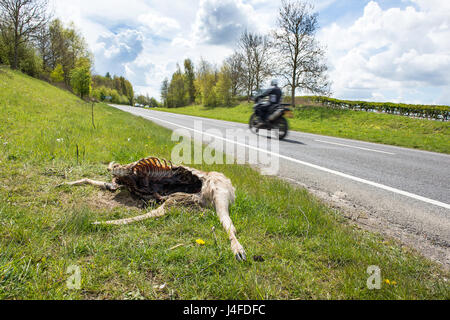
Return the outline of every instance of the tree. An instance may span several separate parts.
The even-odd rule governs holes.
[[[51,39],[50,32],[48,26],[44,26],[38,33],[36,37],[36,44],[37,50],[41,58],[42,62],[42,66],[44,73],[51,71],[53,69],[50,63],[51,61],[51,54],[52,56],[51,47]]]
[[[137,103],[141,105],[148,106],[155,108],[155,107],[159,107],[159,103],[158,102],[155,98],[151,97],[151,99],[147,93],[144,97],[144,95],[137,95],[135,99]]]
[[[118,92],[122,92],[122,85],[120,77],[116,76],[114,76],[113,81],[113,89],[114,89]]]
[[[189,97],[188,101],[190,105],[191,104],[195,102],[196,91],[195,86],[195,77],[194,66],[191,60],[187,58],[184,62],[185,75],[186,87],[186,89]]]
[[[318,15],[312,12],[313,6],[309,4],[296,1],[290,1],[282,0],[282,2],[277,23],[278,27],[273,33],[275,47],[278,52],[277,59],[277,74],[284,79],[287,85],[291,90],[292,103],[295,108],[295,95],[298,88],[311,92],[325,95],[329,93],[329,85],[326,74],[327,68],[326,64],[323,62],[325,53],[319,46],[315,38],[315,34],[318,28]]]
[[[148,105],[149,103],[149,102],[146,96],[142,95],[138,95],[135,99],[138,104],[143,105]]]
[[[56,83],[63,82],[64,80],[64,72],[61,64],[58,64],[55,69],[51,72],[50,77],[51,81]]]
[[[263,36],[258,34],[245,31],[241,36],[239,43],[241,59],[243,63],[242,82],[246,92],[248,101],[254,90],[260,90],[263,82],[271,73],[269,65],[270,46],[270,42],[267,36]]]
[[[185,81],[184,76],[178,64],[177,70],[173,75],[169,86],[167,99],[168,103],[168,107],[173,107],[177,108],[187,105],[188,95],[185,85]]]
[[[134,99],[134,92],[132,84],[127,80],[123,77],[119,77],[118,80],[117,85],[118,83],[118,87],[116,88],[120,94],[125,96],[128,100],[130,105],[133,105]]]
[[[6,64],[9,62],[8,57],[8,47],[4,42],[2,37],[0,37],[0,64]]]
[[[214,67],[209,63],[203,59],[201,59],[197,72],[195,84],[196,84],[197,96],[200,103],[207,107],[215,107],[217,104],[216,96],[215,87],[217,80],[217,73]]]
[[[42,62],[40,58],[36,55],[36,51],[34,47],[29,44],[22,44],[19,48],[19,53],[20,59],[18,68],[23,72],[33,77],[37,77],[41,74],[42,70]]]
[[[150,98],[150,103],[148,104],[152,107],[156,108],[160,106],[159,102],[154,98],[152,98],[154,97]]]
[[[70,77],[70,81],[73,91],[77,94],[83,99],[85,97],[90,95],[92,88],[92,79],[90,70],[90,66],[83,62],[78,63],[77,67],[72,70]]]
[[[215,87],[215,93],[218,106],[230,107],[233,103],[232,86],[231,71],[229,67],[224,63],[219,74],[217,83]]]
[[[270,64],[269,66],[270,48],[270,42],[268,36],[254,35],[255,44],[252,48],[253,52],[253,60],[254,66],[253,70],[255,75],[255,87],[256,91],[260,90],[262,84],[267,77],[271,75]]]
[[[242,55],[236,51],[232,56],[228,57],[223,64],[228,68],[231,82],[231,91],[232,97],[236,97],[243,88],[244,87],[243,80],[243,76],[244,68],[243,64],[244,60]]]
[[[111,90],[114,89],[119,102],[111,101],[114,103],[118,103],[125,104],[134,105],[135,96],[133,87],[130,81],[123,77],[119,77],[115,76],[112,78],[110,73],[108,72],[105,76],[95,75],[92,78],[92,82],[94,90],[94,94],[98,97],[98,95],[103,102],[106,96],[112,96]],[[88,62],[91,60],[86,60],[86,58],[80,58],[79,61],[83,59]]]
[[[0,29],[5,42],[11,44],[13,49],[12,51],[11,68],[13,69],[17,69],[19,65],[19,54],[20,46],[25,44],[34,38],[46,25],[48,21],[47,10],[48,0],[0,0]]]
[[[249,103],[253,90],[255,81],[254,72],[253,55],[252,46],[254,46],[253,36],[245,32],[240,39],[239,45],[241,52],[239,53],[243,62],[242,79],[242,83],[247,96],[247,100]]]
[[[50,64],[52,68],[55,68],[57,64],[61,64],[63,68],[65,76],[65,83],[70,85],[70,76],[71,72],[76,66],[77,61],[81,59],[87,59],[92,66],[92,56],[88,50],[85,40],[79,32],[78,32],[73,24],[69,24],[66,28],[59,19],[55,19],[51,23],[49,27],[51,46],[50,50],[51,50]]]
[[[167,102],[168,96],[169,82],[167,78],[162,82],[161,91],[161,99],[165,108],[166,107],[168,106],[168,100]]]
[[[129,101],[130,105],[134,105],[134,89],[130,81],[129,81],[125,79],[125,85],[126,95]]]

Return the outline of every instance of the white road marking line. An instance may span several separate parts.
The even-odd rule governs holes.
[[[392,155],[395,155],[395,153],[393,153],[377,150],[372,149],[368,148],[354,146],[338,143],[331,142],[327,141],[320,140],[316,140],[314,141],[318,142],[335,145],[340,146],[342,146],[346,147],[359,149],[368,151],[380,153]]]
[[[212,137],[230,143],[242,146],[251,149],[269,154],[273,156],[309,167],[325,172],[332,174],[375,187],[381,189],[405,196],[407,197],[450,210],[450,205],[436,200],[431,199],[411,193],[398,189],[374,182],[360,178],[337,171],[323,167],[299,160],[278,154],[270,151],[245,144],[227,139],[222,137],[210,134],[197,130],[174,123],[157,118],[147,115],[143,116],[138,114],[136,115],[154,120],[165,123],[185,129],[190,131],[199,133],[203,135]]]

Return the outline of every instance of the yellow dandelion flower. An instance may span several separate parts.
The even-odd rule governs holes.
[[[196,243],[201,246],[205,245],[207,243],[203,240],[201,239],[197,239],[199,240],[196,240]]]
[[[386,279],[385,282],[386,284],[390,285],[391,284],[390,280]]]
[[[394,287],[395,285],[396,287],[397,283],[396,281],[392,281],[391,283]]]

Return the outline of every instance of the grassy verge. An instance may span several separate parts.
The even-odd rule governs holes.
[[[400,116],[348,110],[336,110],[314,106],[307,106],[295,109],[295,118],[290,120],[290,126],[292,130],[359,140],[425,150],[450,154],[450,123],[420,119],[416,119]],[[162,111],[243,123],[247,123],[252,113],[252,107],[248,104],[242,104],[236,107],[208,109],[200,106],[194,106],[172,109],[157,109]]]
[[[90,187],[55,189],[59,183],[84,177],[109,180],[105,164],[114,160],[125,164],[150,155],[169,158],[173,145],[169,131],[143,119],[135,117],[104,105],[97,105],[95,112],[96,130],[91,123],[91,108],[70,94],[20,74],[3,69],[0,73],[0,207],[0,299],[331,299],[450,299],[448,274],[408,249],[346,224],[340,216],[303,190],[295,188],[279,180],[262,176],[247,166],[198,166],[203,169],[221,171],[231,178],[237,189],[237,201],[230,211],[239,233],[239,237],[251,260],[245,263],[237,263],[229,249],[229,242],[213,211],[193,212],[177,209],[162,219],[121,227],[92,226],[91,221],[114,219],[141,214],[143,210],[133,207],[115,206],[108,195]],[[395,281],[397,285],[383,283],[382,290],[368,290],[366,269],[370,264],[381,267],[383,279]],[[67,289],[67,267],[77,265],[81,270],[81,290]],[[211,228],[216,227],[218,242],[216,247]],[[265,262],[255,262],[251,258],[256,255],[264,257]],[[207,243],[200,247],[194,242],[201,238]],[[184,246],[169,250],[180,243]]]

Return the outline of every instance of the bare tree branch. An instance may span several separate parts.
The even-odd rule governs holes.
[[[47,14],[48,0],[0,0],[0,31],[3,37],[9,40],[13,47],[13,60],[11,64],[12,69],[17,69],[19,61],[18,60],[19,46],[35,38],[43,28],[47,25],[49,18]]]
[[[317,14],[313,13],[313,6],[305,2],[286,0],[282,0],[282,2],[277,23],[277,29],[272,32],[272,36],[274,40],[274,48],[278,52],[273,62],[276,67],[276,75],[284,79],[291,91],[292,99],[292,103],[295,107],[295,97],[297,89],[302,89],[314,93],[328,95],[330,86],[326,73],[327,67],[324,61],[325,55],[325,51],[319,45],[315,39],[315,34],[318,28]]]
[[[232,97],[236,97],[240,91],[244,89],[243,81],[244,67],[244,56],[236,51],[233,55],[226,59],[224,63],[229,68],[230,72],[231,81]]]
[[[240,53],[243,63],[242,81],[248,100],[254,90],[259,90],[264,80],[271,75],[271,71],[269,61],[271,44],[268,37],[244,31],[239,42]]]

